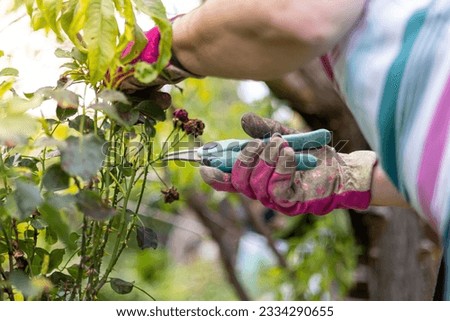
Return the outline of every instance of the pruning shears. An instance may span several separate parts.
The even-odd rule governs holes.
[[[163,160],[180,160],[184,161],[197,162],[203,165],[214,167],[229,174],[232,170],[233,166],[237,159],[240,152],[251,140],[231,139],[208,142],[200,147],[170,153],[165,156]],[[288,142],[289,146],[293,148],[295,152],[299,152],[311,149],[320,148],[329,143],[331,139],[331,134],[328,130],[322,129],[310,132],[298,134],[282,135],[281,137]],[[295,153],[297,167],[296,170],[306,170],[314,168],[317,164],[317,158],[307,153]],[[266,143],[270,142],[270,137],[261,140]]]

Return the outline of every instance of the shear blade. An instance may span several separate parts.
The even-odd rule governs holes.
[[[164,160],[174,160],[191,161],[200,162],[203,160],[198,156],[196,148],[193,150],[189,150],[179,151],[167,154],[163,159]]]

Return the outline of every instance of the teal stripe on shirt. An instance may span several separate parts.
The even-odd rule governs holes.
[[[402,83],[403,92],[399,96],[397,108],[397,115],[396,134],[397,140],[400,144],[397,154],[399,164],[403,164],[411,154],[406,151],[406,141],[413,137],[412,126],[418,114],[419,108],[422,104],[427,88],[428,84],[432,84],[431,74],[433,70],[433,66],[437,63],[436,56],[437,48],[443,47],[440,43],[444,37],[450,16],[450,5],[446,10],[437,12],[430,7],[427,16],[427,21],[423,26],[421,34],[415,42],[415,48],[408,61],[408,66],[405,70],[404,77],[404,83]],[[402,193],[406,195],[406,191],[402,185],[404,178],[399,172],[399,188]]]
[[[380,106],[380,110],[378,120],[378,126],[380,134],[380,145],[381,155],[379,155],[384,169],[396,187],[399,188],[399,183],[397,169],[397,139],[395,131],[395,119],[397,102],[399,93],[400,85],[407,62],[411,53],[412,48],[424,23],[427,12],[427,9],[421,9],[414,14],[410,19],[406,27],[401,50],[394,61],[388,73]]]

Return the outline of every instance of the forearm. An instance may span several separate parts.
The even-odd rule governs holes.
[[[374,169],[372,175],[371,194],[372,196],[371,201],[371,205],[380,206],[393,206],[408,207],[410,206],[403,197],[397,190],[391,182],[379,164],[377,164]]]
[[[364,0],[257,0],[208,0],[205,4],[188,14],[176,20],[173,27],[173,49],[180,62],[190,71],[199,75],[224,77],[228,78],[265,80],[278,77],[301,66],[305,63],[329,50],[353,25],[361,13]]]

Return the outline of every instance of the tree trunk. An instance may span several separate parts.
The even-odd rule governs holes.
[[[371,208],[365,213],[350,211],[351,218],[357,242],[363,246],[364,252],[361,256],[357,284],[352,294],[354,298],[374,300],[432,300],[441,257],[441,249],[437,235],[413,210],[397,208]],[[333,144],[340,152],[348,152],[369,148],[348,108],[333,88],[331,83],[323,72],[318,59],[303,69],[288,75],[282,79],[266,82],[270,89],[278,98],[286,100],[289,105],[303,117],[311,129],[326,128],[333,132]]]

